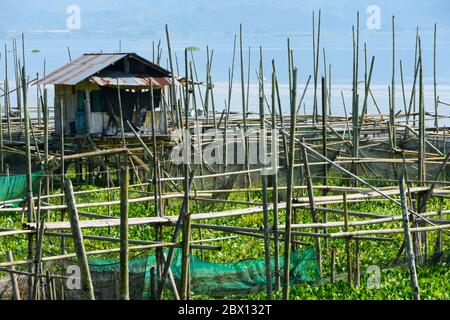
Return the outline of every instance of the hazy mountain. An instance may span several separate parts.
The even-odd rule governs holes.
[[[358,10],[361,15],[361,24],[363,27],[368,16],[366,10],[369,5],[376,4],[381,8],[382,30],[389,30],[391,16],[396,15],[399,30],[414,30],[418,24],[422,30],[430,30],[435,21],[441,29],[450,29],[448,15],[450,4],[449,0],[412,0],[408,1],[372,0],[307,0],[228,0],[224,1],[210,0],[149,0],[120,1],[102,0],[44,0],[36,1],[0,0],[1,11],[0,18],[0,32],[12,31],[60,30],[66,28],[66,21],[69,15],[65,12],[68,5],[75,4],[81,8],[82,32],[116,32],[161,33],[165,24],[169,24],[172,31],[177,33],[220,32],[236,32],[240,22],[244,23],[247,32],[307,32],[311,30],[311,11],[322,9],[323,31],[350,31]]]

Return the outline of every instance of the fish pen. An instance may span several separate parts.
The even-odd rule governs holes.
[[[448,278],[450,207],[448,132],[446,127],[448,103],[440,100],[435,74],[433,101],[426,101],[424,93],[424,70],[421,35],[417,33],[411,88],[405,88],[403,63],[396,58],[395,21],[392,17],[392,82],[388,86],[388,106],[380,106],[370,85],[377,66],[375,55],[368,60],[366,44],[361,51],[359,15],[353,28],[353,59],[351,101],[331,99],[334,88],[330,65],[325,62],[325,47],[320,61],[320,11],[313,14],[313,75],[302,74],[295,60],[290,38],[287,42],[288,96],[281,95],[276,60],[272,60],[270,69],[264,68],[266,56],[260,46],[257,64],[257,99],[249,99],[251,66],[244,52],[245,33],[242,26],[235,38],[225,106],[216,99],[212,72],[213,52],[208,49],[205,71],[196,63],[192,49],[186,48],[182,59],[173,54],[168,25],[166,30],[167,69],[160,66],[163,49],[160,41],[151,61],[132,53],[88,53],[43,78],[27,74],[23,35],[21,56],[14,39],[12,56],[5,47],[4,61],[5,79],[0,96],[1,131],[0,196],[0,299],[29,300],[173,299],[180,300],[208,298],[287,299],[301,296],[302,287],[325,288],[342,282],[346,290],[380,288],[380,276],[389,271],[407,284],[406,299],[421,299],[421,270],[440,267]],[[306,113],[306,95],[312,92],[311,113]],[[241,105],[232,105],[231,94],[240,96]],[[16,87],[10,89],[8,75],[14,74]],[[54,86],[54,101],[49,101],[49,86]],[[233,81],[241,81],[237,92],[233,92]],[[36,101],[30,101],[30,91],[36,92]],[[399,91],[404,105],[396,105]],[[250,104],[258,107],[259,112],[250,112]],[[369,104],[379,111],[371,114]],[[14,71],[7,70],[13,60]]]

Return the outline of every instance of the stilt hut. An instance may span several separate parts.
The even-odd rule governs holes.
[[[84,55],[53,72],[36,82],[37,85],[54,85],[54,96],[55,130],[58,136],[61,131],[61,110],[63,114],[63,125],[65,134],[80,135],[88,134],[107,136],[115,136],[120,135],[120,114],[124,122],[129,121],[141,135],[152,134],[152,122],[151,109],[155,109],[155,132],[159,135],[168,135],[167,116],[163,97],[165,88],[172,84],[172,77],[169,71],[157,65],[134,53],[93,53]],[[128,126],[124,124],[125,132],[129,130]]]

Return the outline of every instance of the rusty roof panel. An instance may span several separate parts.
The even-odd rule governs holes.
[[[74,85],[86,79],[110,65],[126,57],[129,54],[103,54],[100,53],[96,54],[85,54],[79,58],[60,68],[48,75],[44,78],[39,80],[34,84],[47,84],[70,85]]]
[[[156,88],[170,85],[172,82],[171,78],[167,77],[151,77],[147,75],[137,74],[132,73],[130,74],[111,72],[95,75],[90,77],[90,81],[100,86],[117,86],[117,81],[119,81],[119,86],[124,87],[149,87],[152,85]]]

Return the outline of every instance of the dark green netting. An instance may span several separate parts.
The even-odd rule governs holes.
[[[0,176],[0,201],[4,201],[18,199],[22,199],[26,197],[27,179],[27,175],[14,175],[12,176]],[[37,193],[39,186],[39,181],[43,175],[43,171],[37,171],[32,174],[33,193]],[[19,205],[19,203],[15,203],[11,205]]]
[[[203,261],[191,255],[190,265],[191,271],[191,290],[194,294],[215,297],[236,297],[264,291],[266,286],[265,265],[264,259],[256,260],[247,260],[229,263],[212,263]],[[95,291],[96,299],[117,299],[120,295],[120,266],[118,260],[96,259],[90,259],[89,263]],[[150,299],[150,269],[156,266],[155,254],[133,258],[129,260],[130,299]],[[298,252],[293,252],[291,256],[290,277],[291,284],[302,282],[317,283],[321,278],[313,246]],[[181,267],[181,249],[177,249],[174,254],[171,269],[176,282],[180,285]],[[280,265],[283,269],[283,258],[280,257]],[[272,269],[275,263],[272,258]]]

